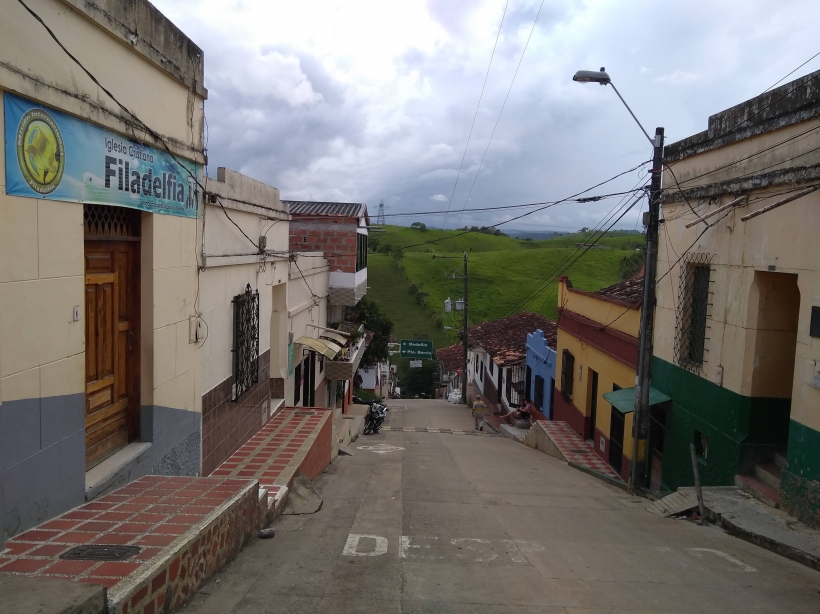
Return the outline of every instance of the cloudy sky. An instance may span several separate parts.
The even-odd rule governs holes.
[[[450,210],[445,227],[503,222],[514,212],[459,213],[467,209],[552,200],[577,192],[632,167],[652,156],[648,143],[610,88],[570,81],[576,69],[606,69],[649,133],[664,125],[669,143],[705,129],[708,116],[758,94],[819,51],[820,12],[814,0],[689,0],[678,2],[627,0],[400,0],[154,0],[155,4],[205,51],[210,172],[223,165],[280,188],[283,199],[366,202],[373,215],[383,198],[387,214]],[[616,201],[553,207],[500,228],[563,229],[596,225]],[[388,217],[394,223],[426,222],[429,226],[444,227],[444,215]],[[602,188],[598,192],[630,189],[641,179],[637,170]],[[503,24],[480,107],[476,109],[503,13]],[[487,146],[520,60],[520,67],[488,151]],[[789,80],[820,68],[820,56],[796,72]],[[474,115],[475,125],[457,185],[456,180]],[[621,228],[635,227],[637,208],[623,219]]]

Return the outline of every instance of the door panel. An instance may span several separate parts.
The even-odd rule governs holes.
[[[86,467],[90,468],[105,459],[136,437],[136,421],[138,382],[137,364],[139,354],[135,350],[135,332],[138,324],[137,293],[137,243],[131,242],[87,241],[85,246],[86,322]]]

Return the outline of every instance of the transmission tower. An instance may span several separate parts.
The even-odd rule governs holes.
[[[384,226],[385,222],[384,203],[382,198],[380,202],[377,215],[376,224],[378,226]]]

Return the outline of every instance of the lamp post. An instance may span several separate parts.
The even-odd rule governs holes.
[[[646,444],[649,421],[649,400],[653,351],[654,312],[656,293],[656,279],[660,206],[662,189],[663,150],[664,146],[664,128],[656,127],[655,138],[651,138],[615,87],[605,69],[598,71],[578,71],[573,77],[574,81],[582,83],[598,83],[603,86],[610,85],[651,144],[653,148],[652,170],[650,188],[649,215],[646,240],[646,256],[640,331],[638,367],[635,390],[635,401],[632,432],[633,438],[633,455],[630,470],[630,491],[634,493],[641,489],[642,477],[645,473]]]

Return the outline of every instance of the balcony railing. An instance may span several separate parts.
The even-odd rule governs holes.
[[[358,368],[369,341],[368,336],[364,333],[358,341],[342,348],[341,352],[333,359],[326,363],[326,376],[328,380],[351,380],[354,376]]]

